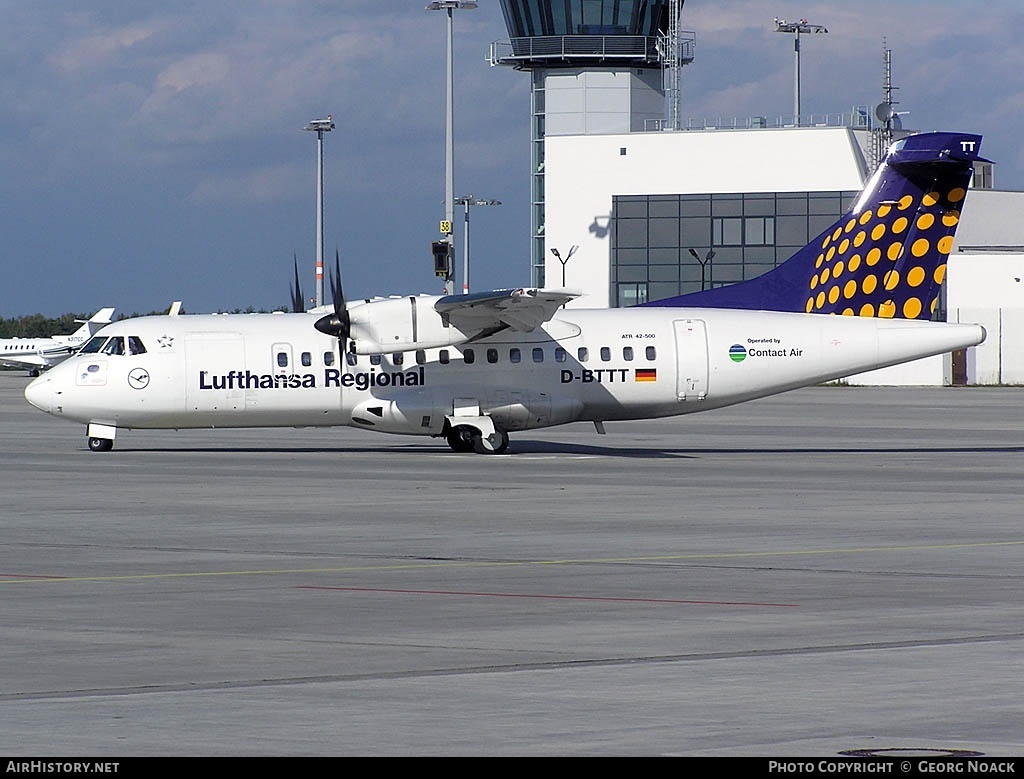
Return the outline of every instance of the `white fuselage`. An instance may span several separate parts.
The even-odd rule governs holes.
[[[30,383],[25,397],[40,410],[74,421],[117,428],[261,427],[350,425],[390,433],[440,435],[446,419],[487,416],[508,432],[573,422],[665,417],[720,407],[893,364],[974,345],[985,339],[981,326],[865,318],[735,310],[634,308],[603,310],[562,309],[549,321],[527,333],[506,330],[474,342],[447,346],[373,355],[342,354],[338,340],[314,329],[315,314],[270,314],[162,316],[123,320],[104,328],[103,336],[133,337],[145,353],[79,354]]]

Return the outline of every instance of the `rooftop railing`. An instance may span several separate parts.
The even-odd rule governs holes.
[[[572,35],[568,36],[545,36],[514,38],[508,41],[498,41],[491,44],[489,60],[491,65],[542,64],[556,64],[560,62],[586,61],[604,61],[640,63],[647,65],[654,65],[660,62],[656,37],[620,35]]]

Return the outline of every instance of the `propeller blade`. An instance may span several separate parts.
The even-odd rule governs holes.
[[[305,310],[304,302],[299,278],[299,274],[297,264],[297,256],[293,254],[294,266],[294,281],[291,288],[292,310],[295,313],[303,313]]]
[[[339,253],[336,249],[336,257],[335,268],[330,279],[330,285],[334,311],[333,313],[320,318],[314,325],[317,330],[326,334],[334,336],[343,342],[349,338],[351,326],[351,322],[342,288]]]

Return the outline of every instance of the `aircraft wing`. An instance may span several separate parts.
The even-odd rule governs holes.
[[[0,365],[13,368],[18,368],[30,370],[50,367],[53,363],[47,360],[40,354],[29,354],[28,353],[15,356],[4,356],[0,361]]]
[[[447,317],[453,326],[466,333],[473,332],[493,333],[505,329],[521,332],[528,332],[551,319],[558,308],[582,294],[579,290],[563,289],[524,289],[520,288],[469,294],[444,296],[437,301],[434,307],[437,312]]]

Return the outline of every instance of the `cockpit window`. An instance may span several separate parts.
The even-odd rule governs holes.
[[[146,349],[140,339],[136,336],[128,336],[128,342],[129,354],[133,355],[144,354],[146,353]]]
[[[107,336],[99,335],[93,337],[83,345],[79,352],[83,353],[98,353],[104,343],[107,339]]]
[[[125,352],[124,338],[120,336],[112,336],[102,348],[102,352],[109,355],[123,355]]]

